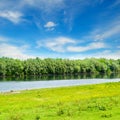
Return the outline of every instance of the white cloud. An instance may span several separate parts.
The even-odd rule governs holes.
[[[90,0],[87,1],[83,0],[71,0],[69,6],[66,1],[67,0],[4,0],[0,0],[0,9],[3,13],[5,10],[10,11],[17,11],[21,13],[28,13],[26,9],[32,8],[38,11],[38,12],[37,16],[35,13],[31,12],[29,15],[33,17],[35,17],[42,20],[44,22],[46,22],[46,20],[52,20],[57,21],[60,12],[64,10],[66,10],[66,14],[64,14],[63,19],[62,17],[61,21],[66,23],[63,24],[67,25],[68,28],[71,32],[73,25],[73,21],[77,15],[77,14],[81,14],[87,6],[92,5],[96,3],[95,1],[100,2],[97,0],[94,1]],[[11,21],[11,22],[18,23],[22,20],[21,19],[17,19],[13,17],[6,17],[6,14],[4,18],[5,18]],[[36,25],[39,27],[39,26],[40,25],[35,23],[39,23],[34,20],[33,20]],[[51,28],[47,30],[54,30],[54,28]],[[76,7],[73,7],[74,6]]]
[[[54,22],[50,21],[48,22],[44,25],[45,28],[49,28],[57,26],[56,25]]]
[[[51,31],[55,29],[56,25],[54,22],[50,21],[48,22],[43,26],[46,28],[48,28],[46,29]]]
[[[37,41],[38,48],[39,47],[45,47],[53,51],[60,52],[65,52],[66,50],[66,46],[71,45],[69,44],[74,44],[77,42],[74,40],[69,38],[63,37],[56,37],[58,38],[53,38],[45,40],[45,42]]]
[[[105,51],[94,54],[92,55],[97,58],[101,58],[114,59],[120,59],[120,50],[113,51],[107,50],[105,50]]]
[[[102,39],[104,39],[108,38],[112,36],[120,33],[120,24],[116,24],[118,25],[113,26],[110,28],[109,29],[109,30],[104,31],[104,32],[101,36]]]
[[[1,36],[0,37],[0,42],[5,42],[9,40],[8,38]]]
[[[21,10],[19,11],[24,10],[29,7],[30,7],[42,10],[42,11],[47,12],[51,11],[54,12],[51,10],[55,10],[57,7],[58,9],[63,7],[64,0],[0,0],[0,10]]]
[[[41,41],[37,41],[38,48],[40,47],[44,47],[56,52],[82,52],[95,49],[99,49],[104,48],[106,47],[105,43],[101,42],[97,42],[91,43],[86,46],[77,46],[79,45],[81,41],[75,40],[70,38],[62,37],[59,37],[55,38],[51,38],[43,41],[39,40]]]
[[[120,46],[117,46],[118,49],[120,49]]]
[[[102,27],[97,27],[91,31],[90,32],[88,35],[83,37],[82,39],[96,41],[102,41],[113,38],[114,37],[118,35],[120,35],[120,19],[118,16],[116,19],[111,21],[112,22],[108,22],[106,25],[102,25]]]
[[[103,35],[97,34],[94,36],[94,41],[102,41],[103,39]]]
[[[106,54],[103,56],[104,58],[109,59],[120,59],[120,51],[118,51],[115,53],[116,52],[112,53],[112,52],[108,54]],[[102,56],[103,55],[99,56],[99,58],[103,57]]]
[[[22,0],[21,5],[22,7],[26,6],[30,5],[28,6],[34,7],[38,9],[42,10],[43,14],[46,13],[44,14],[52,13],[59,9],[63,8],[64,4],[64,0]]]
[[[2,56],[7,57],[19,59],[23,59],[34,58],[34,56],[29,55],[25,54],[26,50],[27,47],[25,46],[20,46],[20,47],[12,45],[6,43],[2,43],[0,46],[0,57],[4,57]]]
[[[108,50],[104,50],[106,51],[100,52],[89,54],[78,54],[73,56],[69,56],[69,59],[79,59],[92,58],[100,58],[113,59],[120,59],[120,51],[115,51],[115,52]]]
[[[22,21],[23,19],[22,18],[23,14],[21,12],[15,11],[0,11],[0,17],[4,18],[16,24]]]
[[[105,48],[107,46],[102,42],[93,42],[95,43],[91,43],[86,46],[69,46],[67,47],[67,51],[72,52],[84,52],[90,50],[98,49]]]

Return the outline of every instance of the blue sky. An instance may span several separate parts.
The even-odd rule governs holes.
[[[111,58],[116,59],[120,58],[120,0],[0,0],[0,57],[4,56],[9,57],[22,59],[39,57],[42,58],[59,58],[80,59],[89,58],[93,57],[98,58]]]

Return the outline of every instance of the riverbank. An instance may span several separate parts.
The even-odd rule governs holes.
[[[77,86],[71,87],[51,88],[35,90],[30,90],[22,91],[19,93],[9,94],[3,94],[5,93],[0,94],[0,120],[52,120],[88,120],[86,119],[93,120],[105,120],[103,119],[107,118],[110,120],[115,120],[120,119],[120,110],[119,112],[120,106],[120,82],[116,82],[118,83],[108,83],[95,85],[91,85]]]

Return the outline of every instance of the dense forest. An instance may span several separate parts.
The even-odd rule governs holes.
[[[44,75],[64,75],[73,74],[90,73],[115,73],[120,72],[120,59],[117,60],[109,59],[110,60],[102,58],[98,59],[94,58],[81,60],[77,60],[61,59],[55,59],[51,58],[43,59],[38,58],[34,59],[21,60],[9,58],[3,57],[1,58],[0,59],[0,76],[24,76],[35,75],[39,76]]]

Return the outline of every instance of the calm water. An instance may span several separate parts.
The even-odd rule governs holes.
[[[73,75],[65,76],[42,76],[43,78],[36,76],[35,78],[35,76],[24,78],[1,78],[0,81],[0,92],[5,92],[13,90],[24,90],[29,89],[46,88],[58,87],[67,86],[83,85],[90,84],[95,84],[109,82],[120,82],[120,78],[119,74],[115,74],[107,75],[103,74],[105,75],[98,75],[94,76],[88,75],[77,75],[71,76]]]

